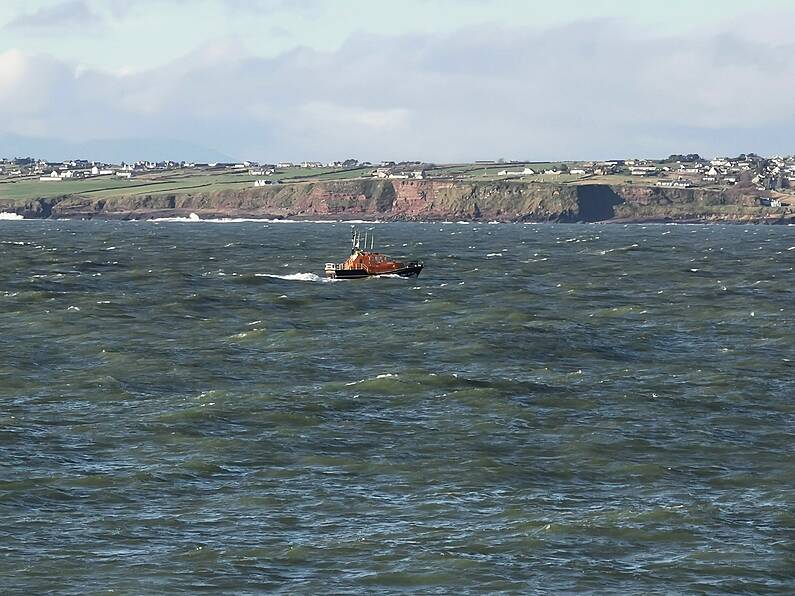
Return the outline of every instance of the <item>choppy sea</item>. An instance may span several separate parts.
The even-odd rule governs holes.
[[[795,289],[795,227],[635,225],[365,224],[386,254],[425,261],[419,279],[387,278],[332,282],[321,278],[324,262],[344,260],[349,251],[350,225],[342,223],[1,221],[0,226],[0,590],[3,594],[296,593],[795,593]]]

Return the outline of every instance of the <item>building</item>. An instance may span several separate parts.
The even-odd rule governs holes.
[[[689,188],[693,186],[692,182],[688,180],[661,180],[656,183],[656,187],[669,188]]]
[[[630,168],[630,175],[637,176],[649,176],[656,175],[658,170],[655,166],[646,166],[638,165]]]
[[[526,167],[521,170],[517,170],[513,171],[509,170],[503,170],[499,171],[497,175],[503,176],[514,175],[518,176],[527,175],[534,175],[535,171],[530,168]]]
[[[55,170],[52,170],[50,174],[46,176],[41,176],[38,180],[46,182],[56,181],[60,181],[63,179],[59,173]]]

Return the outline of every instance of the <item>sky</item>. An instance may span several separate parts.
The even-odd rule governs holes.
[[[33,155],[50,159],[77,157],[108,160],[163,159],[206,161],[251,159],[263,162],[342,159],[450,162],[483,159],[549,160],[663,156],[695,152],[710,156],[755,152],[769,155],[795,153],[795,39],[791,34],[795,8],[793,0],[670,0],[654,2],[643,0],[402,0],[398,3],[375,0],[4,0],[0,9],[0,156]]]

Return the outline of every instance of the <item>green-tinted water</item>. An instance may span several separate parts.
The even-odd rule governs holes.
[[[793,278],[795,227],[388,224],[372,226],[385,253],[424,259],[427,268],[418,280],[381,279],[328,283],[318,277],[325,261],[340,261],[348,254],[349,226],[342,224],[48,222],[0,222],[0,587],[4,593],[304,592],[417,591],[427,593],[577,591],[637,593],[692,592],[793,592],[795,588],[795,443]]]

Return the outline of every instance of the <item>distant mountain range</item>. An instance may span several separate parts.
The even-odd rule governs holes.
[[[0,134],[0,157],[24,157],[31,156],[52,161],[59,161],[67,159],[78,159],[101,160],[109,163],[132,162],[140,160],[165,161],[228,162],[237,161],[236,157],[205,147],[184,141],[169,139],[151,138],[129,139],[97,140],[75,143],[58,139],[31,137],[9,134]]]

